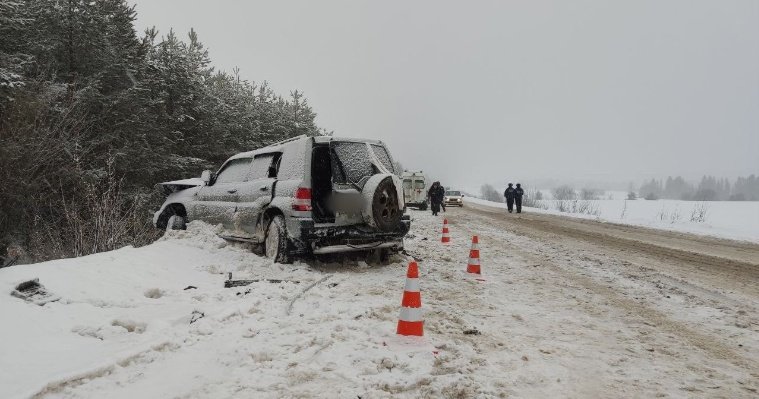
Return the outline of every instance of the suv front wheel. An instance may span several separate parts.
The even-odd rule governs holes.
[[[272,259],[277,263],[291,263],[292,259],[289,250],[289,246],[284,218],[280,215],[276,215],[272,219],[267,229],[265,243],[265,253],[266,257]]]

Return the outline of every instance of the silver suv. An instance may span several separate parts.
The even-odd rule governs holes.
[[[383,257],[403,249],[403,238],[410,229],[410,218],[403,214],[404,205],[401,181],[394,171],[394,162],[383,142],[363,139],[300,136],[253,151],[234,155],[223,164],[216,174],[205,170],[200,178],[160,183],[168,198],[154,216],[154,224],[157,228],[184,229],[187,221],[198,220],[223,226],[222,238],[261,245],[267,257],[281,263],[291,262],[293,256],[301,254],[325,254],[342,252],[375,250]]]

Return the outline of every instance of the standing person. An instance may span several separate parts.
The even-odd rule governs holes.
[[[440,210],[441,205],[443,198],[440,183],[437,181],[433,183],[428,192],[428,196],[430,200],[431,209],[433,216],[437,216]]]
[[[515,197],[516,209],[517,213],[521,213],[522,205],[522,198],[524,194],[524,190],[522,188],[520,183],[517,183],[516,186],[515,193]]]
[[[441,184],[439,184],[439,188],[438,189],[440,192],[441,203],[441,207],[443,212],[446,212],[445,199],[445,187]]]
[[[513,186],[513,183],[508,183],[508,186],[504,192],[504,196],[506,200],[508,211],[509,213],[513,213],[514,202],[516,193],[516,191]]]

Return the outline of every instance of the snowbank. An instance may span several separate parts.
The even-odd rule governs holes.
[[[404,257],[385,267],[370,267],[362,261],[336,265],[324,263],[279,265],[216,237],[213,227],[193,221],[187,231],[171,232],[154,244],[140,248],[127,248],[80,258],[17,266],[0,270],[0,313],[5,317],[0,326],[0,398],[51,397],[161,398],[172,397],[357,397],[388,397],[395,393],[413,391],[429,383],[436,350],[429,339],[398,339],[395,332],[407,261]],[[35,278],[60,300],[39,306],[8,295],[19,283]],[[230,271],[235,279],[261,279],[246,287],[222,288]],[[442,390],[458,377],[443,378]]]

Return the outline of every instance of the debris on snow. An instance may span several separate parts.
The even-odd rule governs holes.
[[[22,299],[28,302],[42,306],[50,302],[54,302],[60,300],[60,297],[47,291],[45,287],[39,283],[39,278],[34,278],[34,279],[23,282],[17,285],[15,289],[11,293],[12,296]]]
[[[191,315],[191,318],[189,324],[193,324],[194,323],[200,319],[204,317],[205,317],[205,313],[200,311],[194,310]]]

